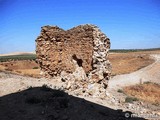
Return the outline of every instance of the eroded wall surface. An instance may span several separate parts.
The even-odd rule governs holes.
[[[106,88],[107,86],[111,71],[111,65],[109,61],[108,60],[108,53],[110,46],[110,40],[106,36],[97,26],[93,25],[85,24],[87,25],[80,25],[69,30],[64,30],[56,26],[46,26],[42,27],[40,35],[36,40],[36,47],[37,61],[40,65],[43,75],[43,76],[48,77],[53,77],[57,76],[61,77],[62,81],[68,82],[66,88],[70,81],[70,87],[71,85],[73,88],[73,83],[78,80],[79,82],[82,81],[86,84],[86,88],[90,83],[96,83],[103,86],[103,88]]]

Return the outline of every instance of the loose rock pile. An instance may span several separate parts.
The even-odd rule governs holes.
[[[37,61],[40,65],[42,73],[45,77],[60,77],[62,82],[64,83],[64,88],[72,91],[75,90],[79,90],[83,93],[98,95],[104,92],[107,86],[111,71],[111,66],[108,60],[108,51],[110,47],[110,42],[109,38],[107,38],[105,34],[101,32],[97,26],[93,25],[85,24],[87,25],[82,25],[78,26],[66,31],[56,26],[46,26],[42,27],[41,33],[38,37],[36,41],[37,45],[36,47]]]

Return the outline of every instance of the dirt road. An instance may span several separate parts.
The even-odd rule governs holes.
[[[135,72],[128,74],[118,75],[112,78],[109,82],[109,89],[119,89],[123,87],[137,84],[149,81],[149,82],[160,83],[160,54],[154,54],[150,56],[156,61],[154,63],[150,65]]]

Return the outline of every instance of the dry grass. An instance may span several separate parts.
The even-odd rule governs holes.
[[[0,64],[0,70],[3,71],[7,68],[5,66]]]
[[[40,76],[40,69],[19,69],[15,71],[15,72],[25,76],[38,77]]]
[[[125,74],[133,72],[144,67],[145,67],[154,62],[154,60],[149,57],[149,54],[144,54],[137,52],[135,53],[114,53],[109,55],[109,59],[112,64],[112,75],[115,76],[113,75]]]
[[[22,60],[24,61],[16,61],[4,62],[0,63],[0,70],[3,71],[9,71],[13,73],[27,76],[36,77],[40,77],[40,70],[38,64],[34,61],[26,60]],[[33,68],[37,68],[38,69],[33,69]]]
[[[127,95],[132,96],[145,101],[149,102],[153,104],[160,105],[160,85],[152,83],[143,83],[145,84],[130,86],[131,87],[126,87],[125,86],[124,91]]]

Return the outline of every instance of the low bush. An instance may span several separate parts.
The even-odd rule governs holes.
[[[150,84],[152,82],[146,81],[148,82],[144,82],[144,84]]]
[[[37,67],[33,67],[32,69],[38,69],[40,67],[35,66]]]
[[[133,103],[134,101],[138,101],[138,99],[134,97],[126,97],[125,100],[125,102],[129,103]]]
[[[122,89],[118,89],[117,92],[121,93],[125,93],[124,92]]]

